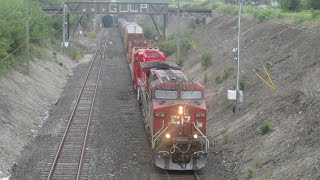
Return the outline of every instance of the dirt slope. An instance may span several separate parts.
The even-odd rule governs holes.
[[[320,76],[320,30],[310,29],[297,30],[296,26],[286,26],[278,20],[271,20],[261,23],[256,23],[249,15],[244,15],[242,19],[241,58],[241,72],[245,90],[245,101],[241,105],[240,115],[235,116],[232,111],[234,103],[227,99],[227,91],[235,88],[235,74],[234,70],[229,77],[223,79],[221,85],[215,82],[216,76],[223,77],[224,71],[231,67],[236,67],[235,56],[232,50],[236,45],[236,31],[237,17],[223,14],[214,13],[212,22],[203,27],[199,27],[193,39],[202,53],[206,51],[211,52],[213,63],[206,71],[201,65],[199,55],[191,48],[184,58],[184,71],[195,80],[203,82],[204,74],[207,73],[208,79],[206,94],[209,111],[208,117],[207,132],[210,138],[212,146],[218,154],[224,158],[223,164],[236,173],[239,179],[248,179],[248,168],[253,170],[253,179],[320,179],[320,99],[320,84],[318,80]],[[268,65],[268,71],[276,88],[274,92],[258,77],[253,69],[260,69],[259,73],[264,79],[268,79],[263,70],[263,65]],[[261,124],[265,119],[272,123],[272,131],[263,135],[260,129]]]
[[[66,81],[66,78],[70,75],[71,71],[70,71],[74,64],[71,60],[69,60],[58,54],[57,57],[62,64],[58,64],[56,59],[52,58],[52,52],[48,50],[45,50],[44,60],[37,60],[30,62],[30,75],[28,76],[17,71],[13,71],[0,78],[0,159],[0,178],[4,176],[19,156],[25,145],[36,135],[38,130],[46,119],[48,115],[48,111],[51,105],[53,105],[59,96]]]

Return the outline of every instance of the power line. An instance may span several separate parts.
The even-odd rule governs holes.
[[[20,49],[25,43],[26,45],[27,40],[24,42],[16,49],[10,54],[4,58],[0,60],[1,61],[3,61],[7,59]]]
[[[3,16],[8,13],[11,12],[12,12],[13,9],[15,9],[15,7],[16,7],[22,2],[20,1],[21,2],[18,1],[14,6],[12,9],[10,9],[0,15]]]
[[[21,0],[16,8],[12,11],[11,12],[9,15],[2,19],[2,20],[6,20],[7,19],[20,7],[22,2],[24,1],[22,0]]]

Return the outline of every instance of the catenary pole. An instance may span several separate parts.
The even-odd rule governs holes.
[[[179,1],[178,1],[177,16],[177,29],[176,42],[177,48],[176,59],[177,57],[176,62],[179,63],[180,63],[180,57],[181,59],[180,54],[180,44],[179,37],[180,39],[179,35],[180,36],[179,32],[180,34],[180,21],[179,23],[180,19],[180,8]]]
[[[26,11],[25,9],[26,17],[26,37],[27,53],[27,74],[29,74],[29,68],[30,52],[30,47],[29,40],[30,42],[29,29],[29,0],[25,0],[25,7]]]
[[[66,22],[65,24],[66,20],[66,5],[63,5],[63,22],[62,26],[63,30],[63,45],[62,43],[63,53],[65,49],[66,37],[66,28],[65,30]]]
[[[238,29],[237,46],[237,69],[236,86],[236,98],[235,113],[236,115],[239,111],[239,107],[240,93],[239,87],[240,71],[240,43],[241,27],[241,16],[242,0],[238,0],[238,7],[239,5],[238,12]]]

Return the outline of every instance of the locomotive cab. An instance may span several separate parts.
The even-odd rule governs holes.
[[[207,111],[204,98],[204,88],[203,86],[188,79],[180,70],[177,65],[174,65],[167,62],[152,62],[156,67],[149,63],[143,63],[143,69],[147,78],[147,85],[141,94],[144,102],[149,107],[146,113],[146,124],[150,131],[155,165],[163,169],[174,170],[196,170],[204,167],[206,163],[209,142],[206,136],[206,117]]]
[[[166,61],[166,57],[158,48],[154,47],[155,48],[150,48],[134,47],[133,50],[134,53],[130,59],[129,64],[130,69],[131,73],[132,81],[133,79],[134,88],[137,89],[139,85],[140,82],[140,84],[142,83],[142,79],[143,73],[141,68],[140,63],[144,62],[157,61]]]

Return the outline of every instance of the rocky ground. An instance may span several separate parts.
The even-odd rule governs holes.
[[[195,80],[205,83],[203,78],[207,75],[206,91],[207,103],[209,110],[208,127],[207,132],[210,138],[213,150],[223,157],[221,163],[236,174],[239,179],[245,179],[252,175],[254,179],[320,179],[320,122],[319,118],[320,96],[319,88],[320,66],[319,61],[320,33],[319,29],[300,28],[299,25],[288,25],[280,20],[271,20],[260,23],[256,23],[250,15],[244,15],[242,19],[241,50],[241,79],[245,91],[244,102],[240,106],[240,114],[234,115],[232,111],[235,104],[227,99],[227,91],[235,88],[235,79],[236,55],[232,50],[236,45],[236,31],[233,27],[237,25],[237,17],[224,14],[214,13],[212,22],[203,27],[198,28],[193,39],[201,53],[208,52],[212,53],[212,64],[207,70],[200,64],[200,56],[192,49],[184,53],[184,71]],[[267,68],[275,87],[274,91],[256,75],[254,69],[259,69],[258,73],[265,79],[269,80],[264,72],[263,65]],[[273,130],[263,135],[260,128],[264,120],[269,121]],[[219,75],[223,82],[216,83]]]

